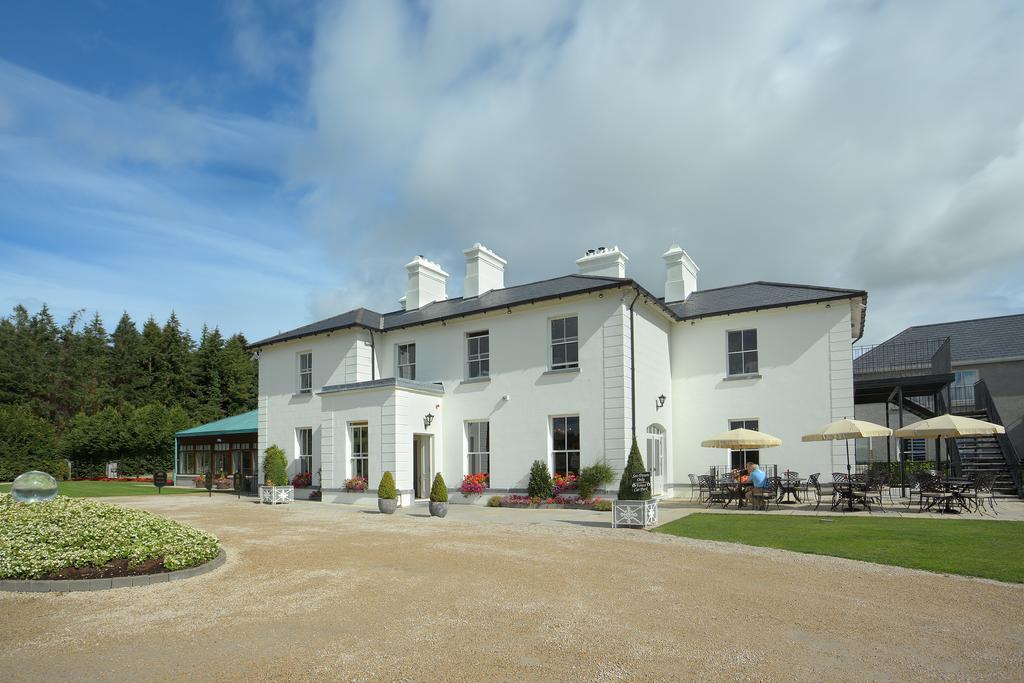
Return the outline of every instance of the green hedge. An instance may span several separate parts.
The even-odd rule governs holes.
[[[431,502],[448,502],[448,489],[440,471],[435,476],[431,489],[429,498]]]
[[[378,486],[378,497],[382,499],[396,499],[398,494],[393,476],[390,471],[385,471]]]
[[[264,481],[269,486],[271,481],[275,486],[288,486],[289,482],[287,471],[287,462],[283,450],[275,444],[266,449],[265,453],[266,455],[264,463]]]
[[[5,405],[0,407],[0,481],[11,481],[17,476],[27,471],[35,470],[44,471],[59,479],[67,479],[69,475],[67,463],[58,450],[57,440],[53,428],[45,421],[37,417],[29,410],[20,406]]]
[[[531,467],[528,484],[528,493],[531,498],[549,498],[553,496],[554,488],[554,484],[550,472],[546,463],[540,460],[535,460]]]
[[[651,496],[650,488],[638,493],[633,492],[630,483],[630,479],[633,474],[641,473],[646,471],[636,438],[634,436],[626,466],[621,477],[618,495],[619,500],[649,500]]]

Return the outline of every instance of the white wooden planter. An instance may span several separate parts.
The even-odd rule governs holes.
[[[645,501],[623,500],[614,500],[612,510],[613,517],[612,524],[613,528],[623,526],[644,528],[656,524],[658,519],[657,499],[653,498]]]
[[[294,501],[294,487],[290,486],[260,486],[259,490],[261,503],[274,505],[279,504],[286,504]]]

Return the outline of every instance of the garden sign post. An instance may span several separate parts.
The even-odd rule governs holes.
[[[158,490],[158,494],[162,493],[162,488],[167,485],[167,475],[166,471],[158,471],[153,473],[153,480],[154,486],[156,486]]]

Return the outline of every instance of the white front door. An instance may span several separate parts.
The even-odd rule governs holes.
[[[664,429],[657,425],[650,425],[647,430],[647,467],[651,474],[652,495],[661,495],[664,491],[666,439]]]

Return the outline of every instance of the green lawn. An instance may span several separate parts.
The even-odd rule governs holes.
[[[776,548],[812,554],[827,555],[938,572],[982,577],[1009,582],[1024,583],[1024,522],[977,520],[913,519],[885,518],[742,515],[697,513],[662,525],[654,531],[679,536]]]
[[[59,494],[70,497],[79,498],[114,496],[126,496],[157,495],[157,489],[152,483],[134,482],[71,481],[63,481],[58,484]],[[205,492],[205,489],[197,489],[165,487],[161,495],[180,494],[187,494]],[[0,484],[0,493],[8,492],[12,484]]]

